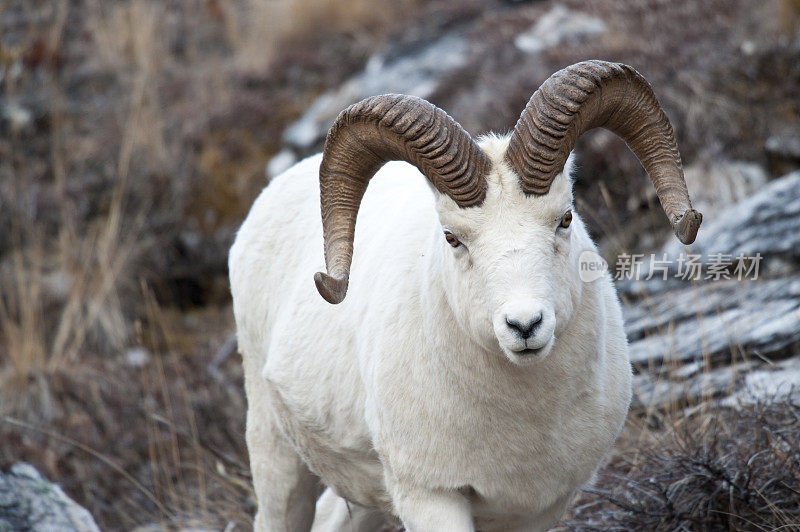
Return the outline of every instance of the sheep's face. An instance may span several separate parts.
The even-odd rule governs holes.
[[[576,216],[573,221],[571,181],[562,174],[555,179],[548,194],[528,197],[522,192],[517,176],[502,160],[508,138],[492,138],[482,141],[481,146],[494,163],[490,174],[486,199],[480,207],[460,208],[449,197],[439,195],[437,209],[442,227],[441,245],[446,253],[444,263],[448,299],[462,329],[488,349],[497,350],[497,345],[511,362],[521,364],[547,357],[570,318],[581,288],[571,243],[573,230],[581,222]]]

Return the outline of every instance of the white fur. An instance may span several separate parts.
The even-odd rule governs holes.
[[[309,157],[275,179],[260,195],[238,234],[230,254],[230,275],[248,400],[247,441],[259,507],[255,528],[266,530],[308,530],[313,520],[320,481],[330,489],[320,502],[315,530],[362,530],[379,515],[403,524],[409,531],[545,530],[559,519],[575,490],[588,482],[617,435],[629,408],[631,373],[619,302],[609,275],[587,284],[578,279],[578,255],[595,247],[577,214],[568,229],[558,228],[564,212],[572,207],[571,181],[562,173],[545,196],[524,196],[514,173],[503,161],[509,137],[487,137],[479,144],[493,162],[486,199],[480,207],[460,209],[450,198],[436,193],[414,167],[397,161],[384,166],[370,183],[357,219],[354,258],[347,297],[339,306],[326,303],[314,288],[313,273],[324,270],[318,175],[320,156]],[[538,316],[541,322],[526,341],[506,321],[529,322]],[[443,230],[451,230],[464,244],[454,249],[445,242]]]

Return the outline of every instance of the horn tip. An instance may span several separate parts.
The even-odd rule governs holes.
[[[325,300],[332,304],[339,304],[344,300],[347,290],[348,284],[348,280],[346,276],[340,278],[334,277],[322,272],[317,272],[314,276],[315,283],[318,291]]]
[[[695,241],[698,230],[703,218],[701,213],[693,209],[687,209],[674,225],[675,233],[678,238],[682,243],[687,245],[691,244]]]

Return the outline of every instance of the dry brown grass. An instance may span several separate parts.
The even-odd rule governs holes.
[[[662,415],[656,420],[634,412],[626,435],[618,445],[616,455],[600,473],[596,486],[587,490],[578,498],[565,527],[575,530],[800,530],[800,406],[790,393],[789,397],[759,399],[736,408],[722,407],[712,402],[703,402],[691,411],[683,411],[681,415]]]
[[[186,325],[187,316],[160,307],[148,291],[143,292],[147,313],[138,330],[139,343],[150,360],[138,369],[112,360],[101,364],[84,362],[79,368],[57,372],[49,376],[49,392],[57,411],[52,420],[28,419],[13,415],[0,416],[0,428],[7,439],[0,446],[0,461],[29,460],[45,471],[88,508],[104,529],[127,530],[146,524],[171,527],[190,526],[224,527],[231,523],[249,529],[253,503],[241,433],[243,398],[238,390],[242,380],[235,358],[224,362],[219,382],[210,377],[206,367],[212,360],[220,344],[214,339],[230,325],[226,309],[212,310],[192,314],[194,324]],[[219,320],[218,330],[210,331],[210,323]]]

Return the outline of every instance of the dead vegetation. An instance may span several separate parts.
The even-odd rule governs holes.
[[[572,518],[565,522],[565,527],[575,530],[800,530],[800,406],[797,402],[798,393],[791,393],[779,400],[761,399],[732,408],[703,403],[688,411],[659,420],[659,427],[648,426],[639,437],[639,444],[619,448],[617,456],[601,472],[595,488],[585,489],[572,509]],[[637,423],[652,424],[654,419],[640,419]]]

